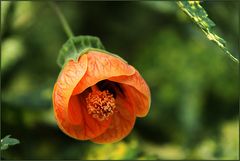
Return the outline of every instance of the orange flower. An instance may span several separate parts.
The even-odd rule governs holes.
[[[122,139],[128,135],[132,129],[134,125],[136,117],[143,117],[147,115],[150,105],[150,92],[148,86],[137,70],[133,67],[125,62],[120,58],[101,52],[92,50],[81,56],[77,62],[70,60],[63,68],[54,87],[53,96],[53,102],[55,117],[61,130],[69,136],[79,140],[90,140],[96,143],[110,143],[118,141]]]

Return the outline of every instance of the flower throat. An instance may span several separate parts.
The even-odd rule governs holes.
[[[97,85],[95,85],[91,87],[91,91],[86,98],[86,99],[88,114],[92,115],[92,117],[100,121],[108,120],[109,116],[113,115],[114,111],[114,110],[116,107],[115,99],[113,95],[113,94],[110,93],[109,90],[105,90],[101,91],[98,89]]]

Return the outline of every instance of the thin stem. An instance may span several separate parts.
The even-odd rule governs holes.
[[[52,8],[53,8],[57,15],[60,20],[65,32],[69,38],[70,38],[74,36],[72,30],[71,30],[69,25],[65,17],[59,8],[56,4],[57,3],[52,2],[49,2]]]

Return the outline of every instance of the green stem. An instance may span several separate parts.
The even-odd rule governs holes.
[[[71,30],[69,25],[65,17],[59,8],[56,4],[57,3],[52,2],[49,2],[52,8],[53,8],[57,15],[60,20],[65,32],[69,38],[70,38],[74,36],[72,30]]]

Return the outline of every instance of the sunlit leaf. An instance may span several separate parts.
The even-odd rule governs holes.
[[[239,60],[232,55],[228,49],[227,49],[225,40],[220,37],[213,31],[213,27],[215,26],[214,22],[210,19],[209,20],[208,15],[207,13],[202,6],[201,6],[199,1],[178,1],[177,3],[180,8],[189,16],[191,17],[191,18],[198,27],[204,32],[208,39],[216,43],[231,59],[235,62],[239,63]]]
[[[2,140],[1,138],[1,150],[5,150],[8,149],[9,146],[12,146],[20,143],[20,141],[19,140],[14,138],[10,138],[11,135],[9,135],[5,136]]]

